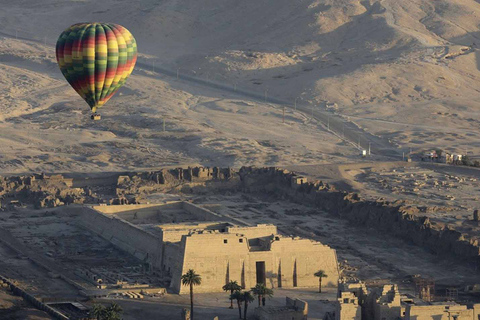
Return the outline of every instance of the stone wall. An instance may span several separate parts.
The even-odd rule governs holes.
[[[183,236],[181,245],[184,249],[182,267],[173,274],[171,287],[177,292],[184,293],[188,292],[188,288],[182,286],[174,280],[192,268],[202,276],[202,284],[196,288],[196,292],[222,292],[222,286],[232,280],[236,281],[245,288],[251,288],[257,284],[256,262],[265,262],[266,286],[273,288],[318,287],[318,278],[314,277],[315,272],[321,269],[329,276],[322,281],[327,286],[337,287],[338,277],[337,259],[335,250],[316,242],[306,239],[295,239],[288,237],[276,237],[268,250],[249,247],[247,239],[242,234],[222,233],[206,233]]]
[[[128,212],[132,214],[132,215],[139,210],[147,208],[151,208],[155,207],[166,206],[165,204],[129,204],[125,205],[100,205],[91,207],[93,208],[93,209],[103,213],[109,215]],[[142,214],[142,211],[139,211],[139,214]],[[175,205],[179,202],[174,202]]]
[[[131,254],[141,260],[149,263],[154,267],[161,269],[161,263],[162,248],[160,239],[128,222],[115,217],[107,215],[93,209],[85,207],[81,212],[81,214],[77,222],[82,226],[96,233],[117,247]]]
[[[198,221],[203,221],[224,220],[229,221],[230,219],[220,216],[216,213],[192,203],[183,201],[172,201],[161,204],[136,204],[114,205],[102,205],[94,206],[91,208],[108,215],[117,215],[123,219],[131,221],[135,217],[139,219],[148,218],[152,218],[161,213],[162,210],[168,210],[172,209],[177,210],[182,210],[190,214],[193,220]],[[152,209],[150,210],[144,210],[146,209]]]
[[[276,235],[278,233],[277,228],[275,225],[267,224],[259,224],[254,227],[249,227],[251,226],[245,227],[233,226],[227,228],[229,233],[235,234],[236,233],[244,235],[246,238],[259,237],[264,237],[272,235]]]
[[[283,307],[259,307],[255,308],[254,313],[254,318],[258,320],[307,320],[308,316],[308,302],[298,299],[292,299],[286,296],[286,305]]]
[[[36,298],[22,289],[6,278],[0,275],[0,282],[7,284],[9,288],[14,294],[22,297],[26,301],[38,309],[44,311],[50,315],[53,319],[66,320],[70,319],[65,315],[54,309]]]
[[[449,320],[453,319],[460,320],[478,320],[480,313],[480,305],[476,304],[471,309],[464,305],[427,305],[421,306],[411,305],[406,308],[405,320]]]
[[[362,320],[361,308],[359,304],[358,298],[351,292],[340,292],[340,296],[337,300],[335,312],[335,320]]]
[[[381,288],[376,288],[378,291],[378,295],[374,289],[371,293],[371,296],[373,304],[374,320],[385,320],[390,319],[395,320],[402,317],[403,313],[403,309],[401,303],[400,294],[397,285],[386,285]]]

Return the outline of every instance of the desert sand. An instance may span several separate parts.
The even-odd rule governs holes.
[[[341,135],[332,135],[324,122],[310,119],[309,109],[322,110],[328,102],[332,112],[374,134],[390,140],[393,147],[399,150],[443,148],[456,152],[466,150],[471,156],[478,153],[478,91],[477,44],[479,3],[465,0],[434,1],[416,0],[407,3],[395,1],[285,1],[266,2],[206,1],[77,1],[69,2],[53,0],[40,3],[28,1],[2,1],[0,44],[1,171],[6,173],[33,171],[109,171],[193,164],[227,166],[305,164],[358,161],[358,149],[353,144],[366,148],[367,141],[343,141]],[[136,36],[140,55],[137,67],[125,86],[101,111],[103,118],[100,122],[91,122],[87,105],[66,83],[56,65],[54,47],[58,34],[72,23],[81,21],[110,21],[124,25]],[[282,120],[282,106],[165,75],[159,70],[167,70],[279,99],[288,102],[284,124]],[[292,110],[296,98],[300,111]],[[163,133],[163,118],[167,120]]]

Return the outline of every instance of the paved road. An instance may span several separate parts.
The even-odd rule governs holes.
[[[359,149],[358,146],[359,140],[362,149],[367,149],[370,144],[372,154],[383,156],[396,159],[401,158],[401,152],[392,144],[387,139],[376,136],[369,133],[360,128],[353,123],[344,119],[340,116],[324,110],[319,110],[319,107],[314,107],[313,115],[316,120],[321,122],[332,131],[332,133],[345,140]],[[278,105],[280,107],[284,107],[293,108],[293,102],[290,102],[272,97],[265,96],[264,93],[253,92],[238,88],[234,88],[232,84],[219,83],[196,77],[179,73],[162,67],[154,66],[155,73],[161,74],[198,85],[223,91],[231,94],[248,98],[261,102],[265,102]],[[308,116],[312,116],[312,106],[300,103],[297,103],[297,110],[301,111]],[[148,63],[138,61],[137,66],[146,70],[152,70],[152,65]]]

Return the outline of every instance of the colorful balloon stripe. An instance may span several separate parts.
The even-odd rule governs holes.
[[[58,39],[56,47],[56,55],[59,66],[62,73],[73,88],[89,105],[93,112],[99,107],[105,104],[125,82],[128,77],[132,72],[137,59],[137,48],[135,39],[127,29],[117,24],[93,23],[80,23],[71,26],[62,33]]]

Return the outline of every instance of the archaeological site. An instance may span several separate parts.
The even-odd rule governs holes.
[[[480,248],[476,235],[480,229],[478,214],[466,216],[460,225],[449,220],[464,204],[440,206],[434,189],[427,189],[429,179],[441,179],[442,173],[429,166],[417,167],[410,163],[393,163],[380,169],[373,169],[368,164],[336,167],[343,177],[349,177],[352,187],[361,183],[393,185],[387,179],[406,176],[413,180],[413,188],[424,188],[425,199],[420,206],[412,200],[398,200],[377,196],[372,186],[363,194],[339,189],[336,175],[323,176],[325,180],[317,180],[306,169],[301,174],[275,167],[257,168],[244,166],[240,169],[195,167],[94,175],[43,174],[3,176],[1,180],[2,211],[0,240],[2,284],[51,317],[62,319],[88,319],[93,301],[116,301],[129,313],[135,305],[150,301],[165,307],[163,319],[188,319],[189,311],[170,305],[186,303],[190,290],[183,282],[183,275],[194,269],[202,281],[193,289],[200,304],[207,306],[202,317],[233,319],[236,312],[218,308],[218,301],[229,301],[224,287],[234,280],[240,290],[248,290],[260,284],[274,293],[251,303],[252,318],[261,319],[341,319],[346,320],[449,319],[476,320],[480,317],[479,284]],[[447,180],[467,182],[459,174],[445,176]],[[145,305],[147,314],[155,314],[150,305]]]

